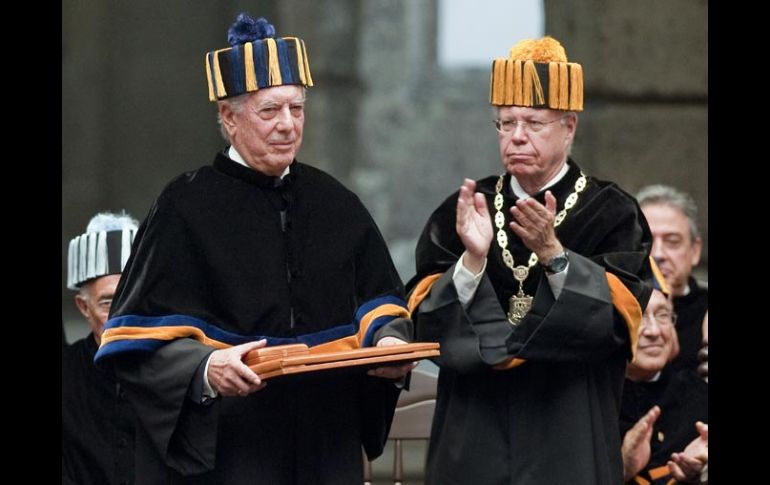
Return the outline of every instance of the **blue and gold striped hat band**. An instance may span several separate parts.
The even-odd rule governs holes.
[[[68,255],[68,270],[67,287],[72,290],[76,290],[84,283],[92,279],[108,275],[121,273],[129,257],[133,240],[137,231],[136,227],[106,231],[88,232],[72,239],[69,244]]]
[[[283,85],[301,85],[306,87],[313,86],[306,49],[304,41],[296,37],[275,37],[275,28],[262,17],[255,20],[242,12],[228,31],[228,40],[231,47],[211,51],[206,54],[206,69],[209,97],[210,101],[216,101],[271,87]]]
[[[573,62],[568,62],[565,50],[556,39],[547,36],[541,39],[525,39],[512,47],[508,58],[497,58],[493,60],[490,84],[490,104],[497,106],[518,106],[569,111],[583,111],[583,73],[581,65]]]

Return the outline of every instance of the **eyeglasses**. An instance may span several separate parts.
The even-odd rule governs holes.
[[[498,132],[504,134],[514,133],[516,129],[520,125],[524,132],[531,133],[536,133],[542,131],[547,125],[563,119],[571,115],[565,115],[550,121],[541,121],[507,120],[495,119],[493,122]]]
[[[651,315],[646,313],[643,314],[642,319],[642,326],[644,326],[644,321],[646,320],[649,322],[652,318],[661,327],[671,326],[675,325],[677,319],[677,315],[675,312],[666,310],[660,310]]]

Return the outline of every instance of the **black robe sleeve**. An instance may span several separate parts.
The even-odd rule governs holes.
[[[569,230],[559,235],[562,243],[569,251],[570,265],[560,298],[555,299],[545,276],[537,269],[530,270],[539,274],[532,309],[517,327],[511,327],[500,302],[503,298],[488,274],[484,275],[474,297],[466,308],[460,304],[452,278],[454,267],[464,249],[454,230],[456,194],[447,199],[431,217],[418,243],[417,254],[418,275],[410,282],[410,292],[424,278],[432,273],[443,272],[427,296],[413,312],[417,340],[438,341],[442,347],[442,355],[436,362],[464,373],[498,364],[508,357],[544,361],[595,361],[605,358],[624,345],[628,346],[630,338],[627,323],[614,308],[606,274],[611,273],[618,278],[643,308],[649,298],[650,291],[638,278],[649,250],[649,232],[636,207],[626,199],[620,205],[611,186],[603,191],[612,194],[586,194],[586,206],[573,215],[572,226],[581,225],[577,231]],[[490,250],[488,265],[502,265]],[[597,214],[599,210],[611,200],[617,204]]]

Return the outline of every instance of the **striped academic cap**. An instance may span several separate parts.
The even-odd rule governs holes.
[[[540,39],[524,39],[510,49],[509,58],[497,58],[493,60],[490,84],[490,104],[498,106],[518,106],[569,111],[583,111],[583,73],[581,64],[567,61],[566,51],[556,39],[547,36]]]
[[[103,276],[121,273],[129,257],[132,243],[137,230],[137,224],[135,220],[126,214],[119,215],[108,213],[102,213],[93,217],[89,223],[86,233],[72,239],[69,244],[68,255],[68,270],[67,287],[72,290],[78,290],[81,285],[93,279]]]
[[[283,85],[300,85],[308,87],[313,85],[304,41],[296,37],[275,37],[275,29],[263,16],[255,20],[245,13],[240,13],[228,31],[229,47],[211,51],[206,54],[205,65],[208,83],[209,101],[217,101],[266,88]]]

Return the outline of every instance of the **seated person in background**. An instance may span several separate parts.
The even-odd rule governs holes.
[[[94,364],[94,357],[102,338],[104,326],[121,273],[129,257],[131,242],[137,230],[138,222],[127,214],[99,213],[90,220],[85,233],[71,240],[68,252],[68,288],[77,292],[74,297],[75,304],[92,331],[84,338],[68,345],[65,339],[63,322],[62,373],[62,483],[93,484],[105,485],[134,483],[134,466],[135,418],[123,390],[113,373]]]
[[[675,374],[661,372],[679,351],[676,327],[676,315],[668,298],[665,283],[662,277],[653,282],[655,287],[640,326],[635,358],[627,367],[620,417],[620,429],[624,436],[622,450],[624,466],[624,479],[627,483],[644,484],[669,484],[671,479],[682,481],[698,481],[702,470],[708,461],[708,386],[694,371],[689,369]]]
[[[667,367],[667,372],[689,369],[696,370],[698,366],[698,353],[701,348],[703,336],[702,331],[704,316],[708,307],[708,289],[700,286],[692,275],[693,270],[700,262],[702,241],[697,224],[697,207],[691,196],[670,186],[662,185],[651,185],[642,188],[636,196],[651,230],[653,237],[652,255],[666,280],[673,299],[673,310],[678,314],[677,331],[681,352]]]

